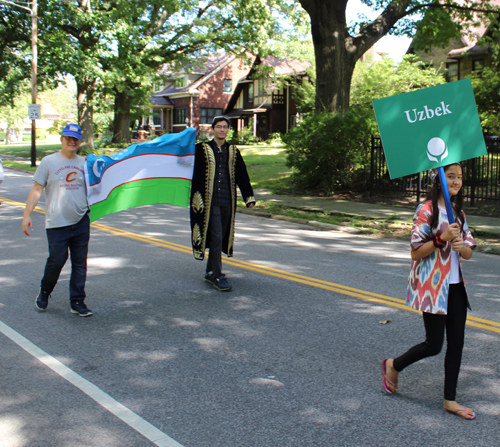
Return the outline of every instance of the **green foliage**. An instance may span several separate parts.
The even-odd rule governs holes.
[[[476,73],[471,76],[471,80],[481,123],[484,133],[490,135],[500,135],[500,73],[496,70],[490,68],[486,68],[480,73]]]
[[[45,140],[47,137],[48,133],[46,129],[36,129],[36,139],[43,140]]]
[[[13,100],[22,93],[29,91],[29,84],[24,81],[30,77],[31,69],[30,59],[31,39],[31,19],[28,11],[4,3],[0,3],[0,12],[2,19],[0,22],[0,106],[8,105],[13,106]]]
[[[358,62],[355,69],[352,80],[350,100],[351,106],[359,106],[372,109],[372,101],[378,99],[396,95],[431,86],[443,84],[445,80],[442,74],[439,73],[437,69],[431,67],[427,67],[413,55],[406,55],[401,62],[397,65],[390,59],[386,58],[381,61],[371,64],[363,62]]]
[[[311,80],[303,80],[292,83],[293,89],[293,97],[296,103],[297,109],[301,115],[307,115],[314,112],[315,108],[315,96],[314,75],[311,75]]]
[[[253,129],[250,127],[245,127],[237,132],[232,129],[233,131],[229,139],[229,134],[226,140],[232,144],[247,144],[255,142],[255,138],[253,135]]]
[[[451,39],[460,39],[462,30],[460,25],[461,21],[453,20],[452,15],[457,15],[443,8],[429,8],[425,13],[422,19],[418,24],[414,38],[415,45],[414,49],[417,51],[429,51],[431,47],[436,47],[445,48]]]
[[[365,175],[368,168],[371,134],[378,131],[372,104],[373,100],[444,83],[444,78],[436,69],[428,68],[414,56],[409,55],[404,58],[402,62],[397,65],[389,58],[376,63],[358,62],[353,75],[351,89],[351,109],[345,114],[312,114],[314,107],[314,91],[308,81],[296,87],[296,99],[300,112],[306,115],[306,119],[296,128],[283,137],[287,147],[288,165],[294,168],[294,182],[299,187],[318,190],[327,194],[348,188],[363,189],[366,183]]]
[[[48,133],[51,135],[59,135],[61,134],[64,127],[70,122],[62,120],[61,120],[57,120],[53,122],[52,126],[48,129]]]
[[[294,169],[294,181],[297,187],[329,194],[346,189],[365,187],[369,156],[371,136],[375,129],[372,115],[369,110],[358,107],[353,107],[346,112],[334,114],[324,113],[307,117],[300,125],[282,137],[286,145],[287,165]]]
[[[266,140],[266,144],[272,146],[282,146],[283,144],[282,135],[280,132],[277,132],[270,134],[268,140]]]
[[[22,94],[11,99],[7,105],[0,107],[0,120],[2,120],[7,124],[7,128],[13,129],[18,132],[22,132],[24,128],[24,120],[28,115],[28,105],[31,101],[30,95],[26,94]]]

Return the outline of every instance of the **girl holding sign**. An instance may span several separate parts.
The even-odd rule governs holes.
[[[475,413],[470,409],[456,403],[456,389],[460,368],[463,347],[467,308],[470,308],[462,274],[461,259],[471,259],[472,249],[476,245],[467,224],[462,207],[463,200],[462,183],[462,167],[458,162],[444,167],[446,181],[455,216],[455,223],[449,224],[444,198],[438,175],[434,179],[434,183],[425,201],[416,210],[411,236],[411,256],[412,260],[409,277],[406,303],[414,309],[422,311],[426,337],[425,341],[412,347],[404,354],[394,359],[385,359],[382,363],[383,387],[389,395],[397,392],[398,374],[406,367],[426,357],[437,355],[441,351],[446,331],[447,347],[445,361],[444,410],[469,420],[475,419]]]

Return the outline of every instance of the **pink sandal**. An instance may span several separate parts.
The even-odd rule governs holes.
[[[386,385],[388,384],[391,386],[395,389],[398,387],[391,381],[387,378],[386,373],[386,368],[387,360],[389,359],[384,359],[381,364],[381,369],[383,378],[382,382],[384,390],[387,394],[396,394]]]

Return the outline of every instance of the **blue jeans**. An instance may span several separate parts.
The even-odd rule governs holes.
[[[54,288],[58,280],[60,273],[68,258],[68,249],[71,256],[70,300],[80,301],[86,299],[85,286],[87,270],[87,261],[88,247],[90,236],[90,220],[88,212],[78,223],[64,227],[48,229],[46,230],[48,242],[49,254],[46,264],[43,277],[41,281],[41,289],[50,294]]]

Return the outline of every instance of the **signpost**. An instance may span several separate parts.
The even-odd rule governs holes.
[[[41,119],[41,108],[40,104],[28,104],[28,119],[30,120],[34,120]]]
[[[454,221],[447,185],[442,166],[481,156],[487,153],[470,79],[467,79],[373,101],[375,111],[391,179],[408,175],[431,169],[438,168],[448,216]]]

